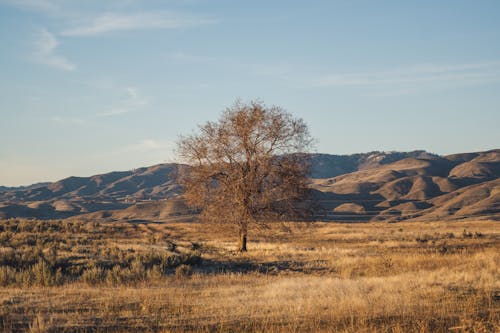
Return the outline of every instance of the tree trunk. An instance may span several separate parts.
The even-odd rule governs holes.
[[[237,249],[241,252],[246,252],[247,250],[247,234],[246,230],[240,230],[240,235],[238,247],[240,247]]]

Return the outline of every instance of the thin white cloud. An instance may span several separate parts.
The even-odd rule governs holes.
[[[49,119],[53,120],[52,121],[57,123],[64,124],[84,124],[85,122],[86,121],[82,118],[74,117],[65,117],[55,116]]]
[[[181,52],[177,52],[172,54],[167,54],[165,57],[166,60],[170,62],[180,63],[201,64],[213,63],[220,62],[221,59],[216,59],[218,58],[197,55]]]
[[[59,10],[59,8],[54,2],[46,0],[0,0],[0,4],[4,4],[16,7],[22,9],[31,10],[33,11],[52,12]]]
[[[442,84],[477,84],[495,82],[500,81],[500,61],[488,62],[440,66],[433,65],[417,66],[399,69],[371,72],[347,73],[324,75],[312,79],[312,85],[321,87],[334,86],[377,86],[400,85]]]
[[[136,99],[138,98],[138,93],[136,88],[134,87],[127,87],[126,90],[127,94],[130,98],[135,100]]]
[[[95,117],[107,117],[116,116],[124,114],[131,112],[131,110],[130,109],[120,108],[116,108],[105,112],[100,113]]]
[[[126,138],[124,138],[125,143],[121,146],[107,147],[109,148],[104,151],[97,152],[88,158],[91,160],[102,160],[112,162],[113,166],[111,169],[121,169],[125,165],[137,167],[142,167],[155,164],[169,162],[174,162],[176,157],[174,152],[176,145],[174,141],[155,138],[147,138],[126,142]]]
[[[139,151],[143,152],[150,151],[156,151],[158,150],[165,151],[173,149],[175,147],[175,143],[168,141],[164,141],[152,139],[144,139],[140,141],[140,142],[128,145],[118,150],[118,152],[132,152]]]
[[[273,77],[282,79],[286,79],[297,67],[285,62],[263,63],[258,63],[241,61],[241,59],[227,58],[221,58],[197,55],[181,52],[174,53],[165,55],[164,59],[171,63],[177,63],[199,65],[215,67],[220,67],[225,70],[229,69],[253,76],[260,76]]]
[[[72,63],[68,60],[62,56],[56,54],[57,48],[59,43],[55,36],[51,33],[45,29],[42,29],[37,39],[34,44],[35,49],[33,54],[33,58],[35,62],[49,66],[55,68],[62,70],[68,71],[72,71],[76,69],[76,65]]]
[[[28,11],[38,12],[46,15],[57,22],[58,26],[62,27],[57,35],[72,36],[97,36],[114,32],[140,30],[167,29],[175,29],[188,28],[215,23],[219,21],[212,17],[166,10],[154,10],[139,12],[132,12],[132,7],[123,1],[106,1],[101,3],[98,10],[91,10],[86,1],[48,0],[0,0],[0,6],[5,5]]]
[[[141,95],[137,88],[133,87],[128,87],[124,89],[125,96],[126,96],[122,102],[120,102],[118,106],[112,108],[108,111],[102,112],[96,115],[96,117],[105,117],[116,116],[138,111],[147,106],[149,103],[148,99],[147,99]]]
[[[64,30],[62,34],[68,36],[95,36],[118,31],[144,30],[159,29],[174,29],[185,28],[214,23],[213,19],[190,16],[178,13],[170,12],[143,12],[141,13],[126,14],[116,13],[110,13],[102,14],[96,17],[82,19],[72,23],[73,27]]]
[[[418,89],[413,89],[407,88],[409,89],[399,89],[387,90],[387,89],[379,91],[371,92],[364,94],[364,96],[373,97],[393,97],[407,95],[413,94],[418,92]]]
[[[126,87],[120,89],[123,97],[121,101],[116,102],[114,106],[110,108],[106,111],[74,117],[54,116],[49,119],[52,121],[61,124],[86,125],[93,125],[97,119],[103,118],[119,116],[134,112],[138,112],[140,111],[149,104],[149,100],[142,95],[137,87]]]
[[[127,104],[130,106],[137,108],[143,107],[148,105],[149,103],[148,99],[143,96],[142,95],[137,88],[133,87],[128,87],[126,88],[125,88],[127,96],[128,96]]]

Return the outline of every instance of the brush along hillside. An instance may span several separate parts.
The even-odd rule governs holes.
[[[237,253],[234,234],[190,222],[155,223],[141,222],[97,222],[11,219],[0,221],[0,326],[2,332],[232,332],[240,331],[277,332],[498,332],[500,328],[500,232],[495,221],[393,223],[272,223],[267,230],[250,232],[249,253]]]

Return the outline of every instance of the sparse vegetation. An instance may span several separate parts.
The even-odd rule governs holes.
[[[270,225],[271,232],[253,232],[255,244],[251,252],[239,254],[232,241],[232,234],[223,230],[207,231],[192,223],[137,224],[66,221],[1,220],[0,279],[0,328],[6,332],[109,332],[258,331],[277,332],[328,331],[351,332],[497,332],[500,328],[500,278],[499,263],[500,233],[494,222],[428,223],[370,223],[366,224],[294,223]],[[473,237],[449,236],[462,234],[464,227]],[[420,243],[417,238],[429,240]]]
[[[201,263],[200,255],[190,249],[190,243],[184,248],[178,248],[176,244],[166,239],[161,239],[152,231],[139,231],[134,224],[103,224],[95,222],[87,223],[64,221],[35,221],[10,219],[2,222],[0,257],[0,285],[24,287],[31,286],[52,286],[78,282],[84,282],[89,285],[104,284],[114,285],[125,284],[132,284],[172,274],[179,265],[189,265]],[[150,242],[151,235],[157,236],[153,246]],[[121,242],[117,243],[117,239],[126,240],[125,244]]]

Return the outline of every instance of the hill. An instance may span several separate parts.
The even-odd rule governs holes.
[[[330,178],[311,180],[311,187],[321,193],[321,198],[317,199],[320,204],[321,216],[333,219],[390,219],[413,218],[427,219],[446,218],[464,218],[472,216],[493,215],[500,215],[500,149],[485,152],[458,154],[447,156],[427,156],[406,158],[395,162]],[[364,208],[365,213],[359,214],[359,207],[350,211],[338,208],[347,204],[355,204]]]
[[[500,176],[500,149],[490,151],[440,156],[423,151],[403,152],[372,152],[363,154],[343,155],[310,154],[311,165],[310,186],[314,210],[314,219],[359,221],[376,220],[465,218],[471,216],[500,216],[499,180]],[[162,164],[154,166],[127,171],[112,172],[88,177],[71,177],[52,183],[0,191],[0,217],[31,217],[49,219],[76,216],[91,218],[148,220],[177,218],[184,214],[193,215],[180,199],[182,190],[177,181],[179,173],[187,170],[188,166],[177,164]]]
[[[69,177],[56,182],[33,188],[11,190],[0,193],[0,217],[6,218],[15,217],[61,218],[98,211],[122,209],[138,202],[165,199],[178,196],[181,190],[177,181],[178,175],[186,166],[175,164],[161,164],[155,166],[127,171],[114,172],[88,177]]]

